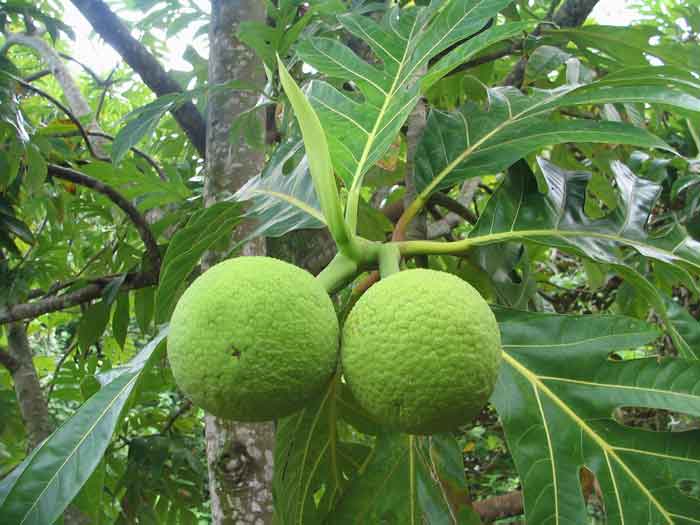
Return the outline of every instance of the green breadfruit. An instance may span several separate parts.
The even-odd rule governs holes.
[[[379,422],[394,430],[414,434],[429,434],[452,430],[474,418],[488,401],[496,382],[501,358],[501,348],[499,327],[488,305],[474,288],[456,276],[435,270],[414,269],[401,272],[381,281],[368,290],[351,311],[343,328],[341,351],[344,377],[360,405]]]
[[[218,417],[243,421],[261,421],[285,416],[301,408],[327,384],[336,367],[339,338],[338,322],[331,300],[321,285],[306,271],[282,261],[265,257],[239,257],[216,264],[193,282],[180,299],[173,313],[168,341],[168,356],[177,384],[193,402]]]

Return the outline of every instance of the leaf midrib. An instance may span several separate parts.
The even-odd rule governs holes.
[[[641,480],[637,477],[622,459],[617,454],[615,448],[611,446],[597,433],[565,403],[541,381],[540,377],[521,364],[515,359],[505,352],[503,352],[503,359],[509,364],[529,382],[543,393],[571,419],[583,431],[597,444],[606,456],[612,457],[621,467],[666,520],[669,525],[673,525],[673,521],[670,515]],[[624,523],[624,511],[620,506],[620,515]],[[609,468],[610,477],[614,478],[614,472]],[[615,485],[615,492],[619,502],[619,493]]]
[[[106,414],[123,394],[126,390],[131,388],[141,373],[135,373],[133,377],[119,390],[112,400],[100,414],[96,420],[83,435],[73,448],[65,460],[56,470],[55,474],[49,479],[44,488],[34,500],[34,502],[26,512],[22,520],[19,525],[23,525],[40,500],[52,484],[56,478],[65,466],[73,457],[82,444],[92,432],[97,425],[102,421]],[[49,442],[49,438],[42,444],[42,448]]]

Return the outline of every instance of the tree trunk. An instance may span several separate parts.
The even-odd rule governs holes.
[[[229,422],[207,415],[205,428],[213,524],[265,525],[272,522],[273,507],[271,485],[273,470],[274,427],[272,423],[246,424]],[[231,123],[236,116],[256,103],[257,95],[249,92],[228,92],[210,98],[208,117],[206,154],[207,164],[204,197],[207,206],[233,194],[250,178],[261,172],[264,162],[264,153],[252,149],[242,143],[230,144],[229,137]],[[209,84],[213,85],[234,80],[242,80],[262,87],[265,81],[263,68],[256,56],[234,36],[242,20],[265,21],[264,3],[253,0],[212,0],[210,31]],[[243,255],[263,255],[265,251],[264,239],[256,239],[243,246]],[[204,259],[205,268],[216,262],[218,254],[210,253]],[[261,126],[264,130],[264,113],[260,112]],[[238,230],[235,237],[240,238],[247,232]]]
[[[28,435],[28,449],[31,450],[52,433],[52,426],[48,411],[48,406],[43,394],[37,373],[33,363],[33,358],[26,332],[26,326],[23,322],[9,324],[8,335],[8,349],[17,366],[12,374],[16,395],[20,410]]]

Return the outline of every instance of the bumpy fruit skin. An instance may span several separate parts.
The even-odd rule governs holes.
[[[324,388],[336,368],[339,339],[339,327],[331,300],[320,284],[306,271],[285,262],[265,257],[239,257],[216,264],[193,282],[180,299],[172,316],[168,341],[168,356],[177,384],[193,402],[218,417],[243,421],[261,421],[285,416],[303,407],[305,403]]]
[[[496,382],[501,358],[500,332],[495,318],[488,305],[474,288],[456,276],[435,270],[414,269],[397,273],[381,281],[368,290],[351,311],[343,328],[341,352],[344,377],[361,406],[379,422],[394,430],[414,434],[429,434],[452,430],[474,418],[488,401]]]

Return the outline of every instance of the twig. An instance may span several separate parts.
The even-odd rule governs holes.
[[[60,57],[73,62],[77,64],[93,78],[96,83],[100,86],[104,85],[110,80],[101,80],[97,73],[88,66],[75,58],[65,53],[59,52]]]
[[[101,93],[97,108],[95,112],[95,122],[99,123],[99,117],[103,107],[105,98],[108,91],[112,84],[111,80],[113,76],[117,70],[117,67],[114,67],[106,79],[104,83],[104,88]]]
[[[187,398],[180,406],[176,412],[172,414],[168,420],[159,435],[164,435],[168,433],[178,418],[185,414],[186,412],[190,410],[192,406],[192,402]]]
[[[113,188],[96,179],[74,170],[49,163],[48,168],[49,174],[54,177],[69,181],[92,189],[106,196],[120,208],[124,211],[136,228],[145,246],[147,254],[152,263],[152,267],[155,271],[160,268],[161,260],[157,243],[145,219],[137,209],[129,201]]]
[[[449,72],[446,76],[450,76],[458,74],[464,71],[499,59],[522,51],[522,42],[514,42],[514,43],[500,51],[498,51],[483,55],[466,62],[457,67],[453,70]]]
[[[32,74],[31,74],[24,78],[25,83],[26,82],[33,82],[51,74],[51,70],[47,69],[44,69]]]
[[[142,150],[134,146],[129,149],[134,153],[144,159],[147,163],[151,165],[158,175],[161,180],[165,181],[169,180],[162,168],[158,164],[155,159],[146,153]],[[94,131],[87,131],[88,136],[94,136],[103,138],[109,140],[113,142],[115,139],[115,137],[106,133],[102,132]]]
[[[71,343],[66,351],[64,352],[56,366],[51,383],[47,392],[47,404],[50,400],[55,387],[57,378],[62,366],[68,357],[78,346],[78,340],[76,336],[75,338]]]
[[[88,133],[76,115],[72,111],[53,96],[38,88],[26,81],[13,75],[12,78],[25,88],[46,99],[53,103],[57,107],[68,116],[69,119],[75,124],[86,144],[86,146],[91,156],[99,160],[108,161],[109,159],[98,155],[94,150],[89,138]]]
[[[39,289],[33,289],[27,294],[28,299],[36,299],[40,297],[46,298],[56,294],[62,290],[74,285],[78,282],[81,275],[88,270],[94,261],[110,248],[108,245],[90,258],[76,274],[69,280],[62,283],[60,282],[54,284],[46,291]],[[86,280],[90,284],[104,284],[110,282],[123,274],[115,274]],[[125,230],[121,237],[115,240],[112,244],[111,248],[114,254],[119,243],[123,242],[128,232]]]

